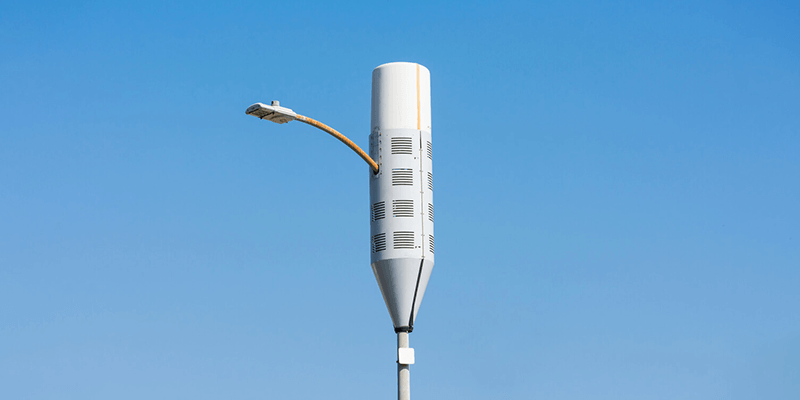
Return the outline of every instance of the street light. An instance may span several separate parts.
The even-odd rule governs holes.
[[[290,109],[280,106],[279,101],[275,100],[269,106],[262,103],[256,103],[252,105],[246,110],[246,114],[281,124],[291,121],[297,118],[297,114]]]
[[[274,101],[269,106],[259,102],[246,109],[247,114],[281,124],[295,120],[317,127],[342,141],[370,165],[370,211],[371,265],[397,334],[398,400],[410,400],[410,365],[415,363],[414,350],[409,347],[408,335],[412,330],[434,263],[432,142],[431,129],[430,72],[420,64],[399,62],[381,65],[373,70],[372,89],[372,111],[369,155],[342,134],[320,122],[298,114]]]
[[[330,127],[320,122],[308,117],[297,114],[291,109],[280,106],[279,101],[275,100],[269,106],[262,103],[256,103],[252,105],[246,110],[246,114],[281,124],[289,122],[293,120],[297,120],[318,128],[334,136],[356,152],[362,159],[368,163],[373,170],[377,173],[379,169],[378,164],[358,146],[342,134]]]

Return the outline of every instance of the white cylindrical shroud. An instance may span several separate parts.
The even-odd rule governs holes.
[[[370,154],[380,167],[378,174],[370,173],[371,264],[396,331],[411,331],[434,264],[433,191],[430,92],[430,73],[425,67],[412,63],[392,63],[379,66],[373,71],[372,102],[372,128],[370,136]]]

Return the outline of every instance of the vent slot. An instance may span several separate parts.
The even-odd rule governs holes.
[[[392,170],[392,186],[413,186],[413,169],[403,168],[397,168]]]
[[[393,217],[414,217],[414,200],[393,200]]]
[[[432,143],[429,141],[427,141],[427,154],[428,158],[432,160]]]
[[[386,218],[385,217],[385,203],[386,202],[382,201],[380,202],[374,203],[371,208],[371,221],[375,221]]]
[[[395,231],[393,235],[393,245],[394,249],[415,249],[414,231]]]
[[[372,236],[372,244],[371,242],[372,253],[375,253],[386,250],[386,233],[381,233],[376,235]]]
[[[429,235],[429,249],[430,253],[434,253],[434,237],[433,235]]]
[[[395,137],[391,139],[391,154],[406,154],[410,155],[414,153],[413,152],[412,137]]]
[[[428,172],[428,187],[432,192],[433,190],[433,176],[431,172]]]
[[[428,203],[428,217],[431,222],[435,221],[434,220],[434,208],[432,204],[433,203]]]

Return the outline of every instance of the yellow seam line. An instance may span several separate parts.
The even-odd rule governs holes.
[[[421,130],[420,102],[420,83],[419,78],[420,80],[419,69],[419,64],[416,64],[416,83],[417,105],[417,130]]]

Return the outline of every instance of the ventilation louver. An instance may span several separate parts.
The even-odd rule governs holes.
[[[386,250],[386,233],[380,233],[372,236],[372,253],[375,253]]]
[[[405,168],[397,168],[392,170],[392,186],[413,186],[413,169]]]
[[[372,205],[371,212],[371,221],[375,221],[386,218],[385,217],[385,204],[384,200],[379,202],[375,203]]]
[[[396,231],[393,235],[393,245],[394,249],[415,249],[414,231]]]
[[[393,217],[414,217],[414,200],[393,200]]]
[[[411,155],[413,152],[412,137],[396,137],[391,139],[391,154],[406,154]]]

